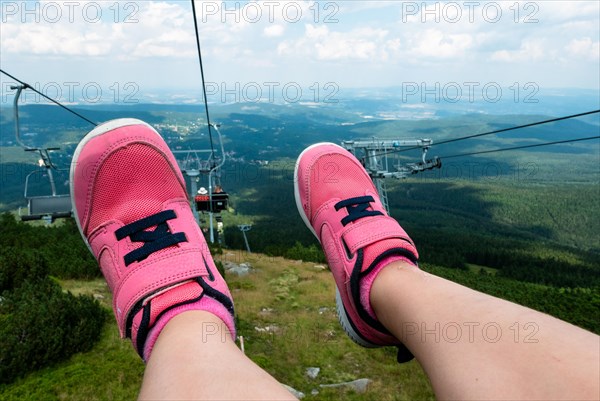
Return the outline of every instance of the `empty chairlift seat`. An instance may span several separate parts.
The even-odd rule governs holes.
[[[21,217],[22,221],[40,220],[45,218],[53,221],[58,218],[66,218],[71,217],[72,213],[71,195],[58,195],[54,196],[27,197],[28,205],[28,215],[22,215]]]

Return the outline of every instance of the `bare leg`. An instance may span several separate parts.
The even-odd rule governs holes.
[[[496,400],[553,399],[598,399],[600,395],[600,337],[594,334],[552,317],[510,302],[477,292],[457,284],[421,271],[402,261],[385,267],[375,280],[371,292],[371,302],[378,319],[411,350],[426,372],[439,399],[491,399]]]
[[[174,317],[165,327],[159,336],[147,365],[139,399],[164,400],[289,400],[295,399],[281,384],[255,364],[240,351],[232,340],[227,328],[221,320],[210,313],[202,311],[189,311]]]

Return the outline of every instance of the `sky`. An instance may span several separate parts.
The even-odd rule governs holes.
[[[459,1],[455,2],[365,1],[195,1],[207,86],[212,98],[241,101],[282,94],[292,99],[299,90],[320,102],[334,92],[352,88],[399,88],[407,93],[433,91],[449,96],[460,91],[463,95],[494,90],[498,87],[511,88],[510,96],[526,96],[539,88],[581,88],[595,90],[600,89],[600,1]],[[180,96],[184,102],[201,101],[201,84],[190,1],[14,1],[0,0],[0,68],[66,103],[83,98],[92,103],[101,96],[119,103],[130,100]],[[13,81],[2,75],[0,106],[12,102],[10,87]]]

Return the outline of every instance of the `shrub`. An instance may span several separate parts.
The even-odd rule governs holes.
[[[89,296],[76,297],[69,293],[65,293],[58,284],[46,275],[48,268],[46,259],[40,252],[8,247],[0,250],[0,383],[8,383],[29,372],[65,359],[74,353],[89,350],[98,339],[107,314],[97,301]]]

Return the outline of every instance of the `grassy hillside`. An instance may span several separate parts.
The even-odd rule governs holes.
[[[329,271],[318,269],[315,264],[260,255],[226,251],[219,259],[240,263],[250,263],[253,267],[252,273],[244,277],[226,276],[236,304],[238,334],[244,337],[246,354],[280,381],[305,393],[308,400],[368,399],[385,400],[425,400],[435,398],[425,375],[417,362],[400,365],[396,363],[393,349],[364,349],[351,342],[343,332],[335,314],[334,283]],[[134,399],[139,389],[143,373],[143,365],[128,342],[118,339],[116,323],[112,320],[104,327],[101,340],[90,352],[75,355],[69,360],[54,367],[43,369],[0,389],[1,400],[113,400]],[[482,291],[533,307],[563,318],[578,316],[582,319],[578,323],[584,325],[600,320],[600,297],[598,293],[559,290],[497,277],[487,273],[475,273],[425,264],[425,270]],[[111,297],[104,282],[99,279],[91,281],[62,281],[63,288],[77,294],[96,294],[105,308],[110,309]],[[322,389],[318,385],[358,379],[367,378],[374,380],[365,394],[356,394],[350,390]],[[315,380],[306,377],[305,370],[309,367],[321,367],[321,372]],[[319,394],[311,395],[312,389],[317,389]]]
[[[238,335],[244,336],[246,354],[280,381],[308,394],[307,398],[316,400],[365,399],[365,395],[360,395],[347,390],[321,389],[318,385],[363,378],[373,379],[367,394],[367,399],[388,400],[416,400],[433,399],[433,394],[426,377],[417,363],[401,365],[396,363],[393,350],[368,350],[357,346],[348,339],[338,322],[335,314],[334,283],[328,271],[316,269],[314,264],[235,252],[226,252],[222,258],[236,263],[247,262],[253,266],[253,272],[245,277],[227,277],[236,305]],[[116,324],[112,321],[104,327],[101,340],[90,352],[76,355],[68,361],[32,374],[8,386],[0,387],[1,400],[111,400],[134,399],[139,389],[144,367],[129,343],[119,339]],[[76,293],[89,293],[103,296],[102,303],[108,310],[111,299],[103,280],[63,282],[63,287]],[[308,378],[304,370],[309,367],[321,367],[321,372],[315,380]],[[312,389],[319,389],[319,395],[310,396]]]

